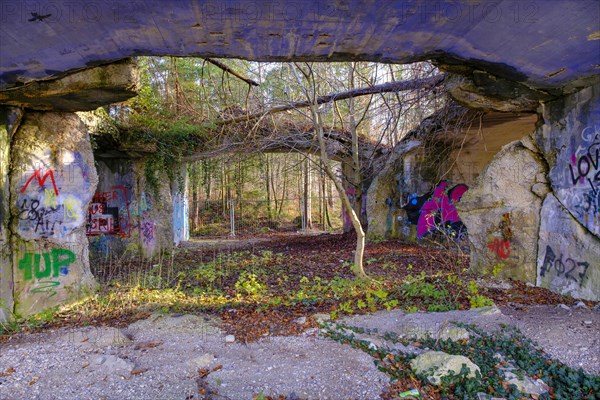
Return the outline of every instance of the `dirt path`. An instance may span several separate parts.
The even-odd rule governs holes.
[[[93,327],[74,329],[62,329],[35,334],[21,334],[0,345],[0,399],[199,399],[198,389],[206,383],[213,399],[251,399],[253,394],[284,395],[289,398],[326,399],[377,399],[388,381],[387,377],[376,369],[371,358],[365,353],[320,337],[315,330],[293,337],[267,337],[253,344],[227,343],[227,336],[220,330],[219,321],[202,316],[155,314],[124,329]],[[409,325],[427,329],[455,320],[468,323],[475,323],[487,329],[498,329],[499,324],[513,324],[539,343],[544,350],[572,367],[582,367],[589,372],[600,374],[600,312],[582,309],[563,310],[554,306],[516,306],[483,313],[478,310],[406,314],[396,310],[346,318],[345,323],[388,331],[403,332]],[[210,369],[223,366],[200,380],[198,369]]]

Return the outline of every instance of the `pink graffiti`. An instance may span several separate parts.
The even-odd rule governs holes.
[[[496,239],[494,241],[487,246],[491,251],[497,254],[499,258],[503,259],[507,259],[510,255],[510,241],[506,240],[502,240]]]
[[[448,223],[453,223],[460,222],[460,218],[456,209],[455,204],[459,202],[463,195],[468,189],[467,185],[460,184],[451,189],[448,196],[446,193],[447,181],[441,181],[434,190],[433,194],[429,200],[423,204],[417,226],[417,235],[419,239],[429,232],[436,229],[440,225],[444,226]]]

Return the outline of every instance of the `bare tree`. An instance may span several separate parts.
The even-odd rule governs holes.
[[[356,234],[356,247],[353,267],[352,270],[355,275],[360,278],[369,278],[364,270],[363,259],[365,244],[365,232],[339,177],[336,176],[333,170],[329,156],[327,152],[327,146],[325,141],[323,120],[318,98],[318,84],[316,80],[312,64],[307,63],[302,66],[295,64],[293,70],[298,84],[310,104],[310,114],[318,141],[320,150],[321,164],[326,174],[333,182],[336,188],[344,206],[349,215]],[[358,144],[353,143],[352,148],[358,150]],[[358,137],[354,136],[353,142]]]

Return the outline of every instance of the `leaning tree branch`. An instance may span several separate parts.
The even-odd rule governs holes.
[[[440,74],[429,78],[390,82],[382,84],[335,93],[318,97],[315,102],[318,104],[323,104],[355,97],[374,94],[411,90],[432,88],[440,84],[445,78],[445,74]],[[310,107],[312,102],[305,100],[274,107],[265,111],[220,121],[215,121],[214,124],[219,126],[253,120],[267,115],[300,108]]]
[[[209,58],[205,58],[205,61],[214,65],[226,72],[234,76],[247,83],[248,85],[253,86],[259,86],[259,83],[255,81],[245,77],[235,71],[225,64],[213,59]]]

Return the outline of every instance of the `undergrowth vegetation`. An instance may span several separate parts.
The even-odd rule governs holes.
[[[409,261],[402,260],[402,253],[394,251],[369,257],[367,264],[371,279],[365,280],[357,279],[348,271],[351,255],[329,251],[327,257],[277,252],[268,249],[205,253],[182,249],[173,254],[147,261],[122,258],[96,266],[95,274],[102,284],[99,292],[80,302],[51,311],[20,322],[21,327],[30,328],[65,323],[89,324],[126,322],[153,312],[199,312],[220,313],[232,308],[261,312],[270,310],[311,313],[329,313],[334,319],[344,314],[361,313],[400,307],[408,311],[441,311],[467,308],[482,305],[473,301],[475,282],[464,283],[463,259],[455,259],[443,269],[423,271],[423,265],[416,267]],[[6,331],[15,331],[18,323],[0,328]],[[414,259],[415,264],[424,264],[420,260]]]
[[[399,337],[394,333],[382,333],[379,337],[391,343],[400,343],[405,346],[411,345],[423,350],[443,351],[449,354],[459,354],[465,356],[475,363],[480,369],[474,378],[467,377],[469,371],[464,366],[460,374],[443,377],[439,386],[428,384],[427,376],[415,374],[409,363],[417,355],[398,352],[382,346],[378,347],[372,345],[369,341],[356,337],[355,334],[378,334],[378,331],[368,331],[363,328],[324,323],[325,336],[344,344],[348,344],[364,351],[372,356],[379,370],[388,375],[393,385],[388,389],[389,398],[398,398],[394,395],[414,389],[419,391],[421,399],[478,399],[480,393],[511,400],[531,398],[509,381],[503,371],[513,368],[519,378],[527,376],[534,380],[541,379],[549,388],[547,393],[531,397],[538,399],[559,399],[570,400],[575,399],[590,400],[597,399],[600,392],[600,377],[587,374],[581,369],[576,370],[548,357],[538,346],[515,328],[504,326],[496,332],[488,333],[473,325],[455,324],[468,330],[470,334],[470,339],[453,341],[433,337],[417,339],[413,337]]]
[[[520,296],[531,295],[533,289],[522,286],[510,293],[482,287],[478,278],[466,270],[466,257],[459,253],[452,253],[392,242],[371,243],[367,248],[365,265],[370,279],[355,279],[348,266],[352,259],[353,241],[336,235],[295,239],[289,241],[279,240],[261,249],[226,251],[195,249],[180,249],[151,260],[130,257],[126,254],[114,259],[109,258],[92,263],[93,272],[102,285],[98,292],[76,303],[51,310],[36,316],[0,325],[0,334],[8,334],[20,330],[34,330],[52,326],[99,324],[122,326],[155,312],[192,313],[209,313],[221,316],[232,333],[246,341],[256,340],[266,334],[292,334],[317,325],[310,316],[316,313],[326,313],[334,320],[340,316],[400,308],[409,313],[419,311],[445,311],[493,305],[492,299],[518,301]],[[298,328],[293,319],[308,315],[308,323]],[[563,302],[557,295],[549,301]]]

